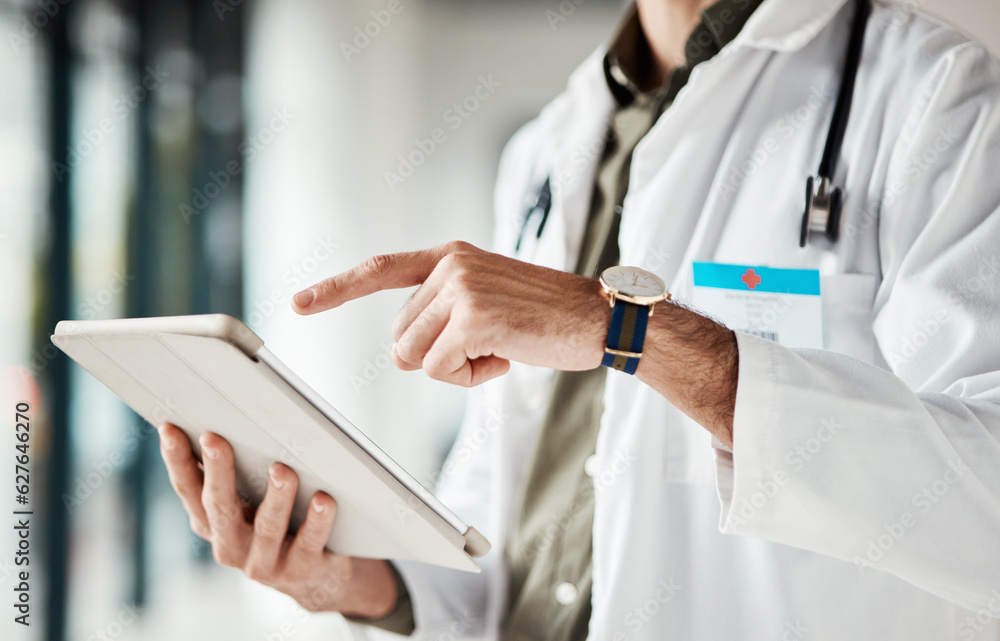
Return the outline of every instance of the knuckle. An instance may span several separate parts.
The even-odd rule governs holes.
[[[216,532],[230,529],[233,525],[242,521],[243,519],[241,511],[235,505],[229,504],[220,504],[217,502],[211,501],[206,504],[206,513],[208,517],[209,525],[212,530]]]
[[[445,382],[449,382],[450,373],[444,365],[444,362],[439,358],[429,355],[424,360],[423,369],[427,376],[435,380]]]
[[[254,520],[253,527],[254,536],[267,540],[273,540],[281,537],[283,528],[272,519],[260,516]]]
[[[436,268],[455,275],[461,274],[464,270],[465,258],[463,254],[451,252],[445,255],[438,262]]]
[[[417,364],[421,361],[411,341],[405,333],[396,343],[396,354],[403,362],[411,364]]]
[[[211,540],[211,531],[199,520],[193,517],[189,517],[189,524],[190,528],[195,535],[207,541]]]
[[[222,544],[213,542],[213,546],[212,547],[214,560],[220,565],[227,567],[239,567],[239,562],[237,556],[230,548]]]
[[[391,328],[391,336],[394,342],[398,342],[402,336],[405,329],[407,329],[403,325],[402,314],[395,319]]]
[[[322,549],[322,546],[327,542],[317,523],[317,527],[309,528],[303,531],[302,542],[309,551],[310,555],[314,554],[313,550]]]
[[[321,595],[311,593],[296,600],[300,606],[305,610],[311,613],[319,613],[323,609],[321,605],[320,598]]]
[[[258,563],[248,563],[244,570],[244,574],[251,580],[261,583],[265,583],[272,578],[273,574],[270,570],[263,567]]]
[[[442,246],[442,249],[449,254],[465,253],[476,250],[474,246],[467,242],[459,240],[449,241]]]
[[[380,278],[386,275],[391,268],[394,261],[393,256],[385,254],[383,255],[377,255],[370,258],[363,262],[360,267],[360,271],[366,276],[372,278]]]

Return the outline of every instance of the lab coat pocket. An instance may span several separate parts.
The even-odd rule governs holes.
[[[874,362],[876,344],[873,331],[873,305],[876,286],[875,276],[868,274],[833,274],[821,276],[821,293],[824,324],[824,347],[829,350],[839,352],[870,363]]]

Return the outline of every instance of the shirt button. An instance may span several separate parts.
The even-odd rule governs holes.
[[[597,472],[597,459],[596,454],[590,456],[585,460],[584,465],[584,470],[588,477],[594,478]]]
[[[578,590],[574,585],[568,582],[563,582],[556,587],[555,594],[556,601],[560,604],[565,606],[573,603],[576,599],[578,595]]]

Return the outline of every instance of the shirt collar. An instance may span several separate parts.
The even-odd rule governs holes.
[[[626,11],[612,39],[604,60],[605,79],[612,94],[620,106],[629,106],[643,90],[638,86],[637,79],[646,77],[652,56],[642,28],[634,1]],[[686,57],[685,69],[689,69],[701,62],[709,59],[734,40],[763,0],[721,0],[702,12],[702,20],[690,37],[685,47]],[[645,88],[646,92],[657,89]]]

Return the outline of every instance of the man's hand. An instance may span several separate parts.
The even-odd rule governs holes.
[[[351,270],[323,281],[293,297],[295,310],[302,314],[318,313],[381,290],[419,286],[394,323],[392,359],[403,370],[423,369],[432,378],[464,386],[474,386],[506,373],[510,360],[562,370],[584,370],[599,367],[610,322],[610,308],[595,280],[526,263],[484,251],[463,242],[453,242],[428,250],[374,257]]]
[[[222,565],[240,569],[250,578],[291,596],[308,611],[335,611],[359,617],[376,618],[389,614],[397,600],[395,577],[385,561],[347,557],[324,550],[336,514],[336,502],[328,495],[319,491],[311,498],[308,515],[295,536],[288,536],[289,522],[298,484],[297,474],[285,465],[274,463],[270,469],[270,478],[264,499],[251,517],[237,495],[233,452],[227,441],[215,434],[204,434],[201,439],[204,462],[203,469],[194,458],[186,435],[176,426],[165,424],[159,427],[162,454],[172,484],[188,513],[192,530],[211,544],[216,561]]]
[[[398,316],[393,328],[393,360],[402,370],[422,369],[433,378],[470,387],[506,373],[510,360],[561,370],[588,370],[601,365],[612,313],[595,280],[522,262],[480,250],[466,243],[456,242],[423,251],[377,256],[340,275],[325,280],[293,297],[293,306],[301,315],[321,312],[384,289],[420,286]],[[726,444],[731,445],[738,372],[738,352],[735,334],[723,326],[680,305],[660,302],[648,325],[643,354],[635,375]]]

